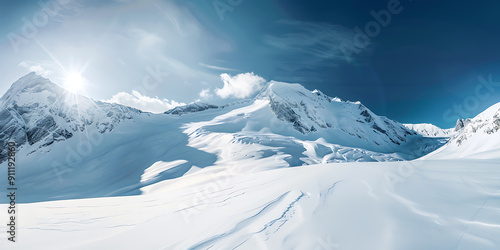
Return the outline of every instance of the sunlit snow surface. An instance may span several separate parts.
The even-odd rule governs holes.
[[[8,245],[10,249],[230,249],[237,247],[241,249],[497,249],[500,245],[500,160],[451,160],[414,161],[406,164],[396,163],[348,163],[328,164],[236,174],[223,168],[207,168],[181,178],[162,182],[143,189],[146,194],[138,196],[46,202],[21,205],[19,212],[19,242]],[[4,204],[0,209],[7,210]]]

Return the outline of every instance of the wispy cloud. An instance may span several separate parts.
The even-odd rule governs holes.
[[[265,85],[266,81],[265,79],[253,73],[249,73],[239,74],[233,77],[227,73],[221,74],[221,79],[224,84],[223,88],[215,90],[215,93],[219,96],[224,99],[233,97],[234,98],[245,98],[249,97],[254,94],[261,89]]]
[[[200,66],[210,69],[221,71],[236,71],[236,69],[227,68],[218,66],[210,65],[202,63],[199,63]]]
[[[285,30],[290,31],[278,35],[274,34],[265,36],[265,42],[283,56],[289,58],[283,65],[290,71],[316,67],[319,65],[332,64],[334,65],[345,60],[345,56],[338,46],[345,45],[353,45],[355,32],[342,26],[323,23],[304,22],[291,20],[282,20],[276,23],[276,24]]]
[[[140,110],[153,113],[162,113],[177,106],[185,105],[185,103],[180,103],[173,100],[163,99],[156,97],[150,97],[142,95],[139,91],[132,91],[132,94],[124,92],[120,92],[116,94],[109,100],[104,100],[105,102],[114,103],[120,104],[139,109]]]

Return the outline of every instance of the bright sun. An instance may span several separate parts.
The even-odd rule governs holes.
[[[72,71],[73,72],[69,72],[64,80],[65,88],[69,91],[73,93],[75,93],[79,92],[83,90],[84,80],[85,79],[81,76],[80,72]]]

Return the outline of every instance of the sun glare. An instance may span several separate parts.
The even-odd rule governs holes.
[[[75,93],[79,92],[83,90],[84,83],[84,79],[81,75],[80,72],[72,71],[73,72],[69,72],[64,80],[64,84],[66,89],[71,92],[74,93]]]

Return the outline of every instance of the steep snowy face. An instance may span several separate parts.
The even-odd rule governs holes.
[[[310,91],[298,84],[290,84],[272,81],[268,86],[257,98],[269,100],[270,106],[272,110],[280,120],[285,121],[292,124],[294,129],[305,135],[312,134],[329,134],[331,138],[342,139],[346,142],[352,142],[352,145],[366,146],[371,149],[378,148],[390,148],[394,146],[398,146],[407,143],[409,137],[417,136],[417,133],[407,128],[401,124],[384,117],[377,116],[359,102],[346,102],[339,99],[329,97],[318,90]]]
[[[486,110],[474,118],[471,119],[459,120],[456,127],[457,133],[450,140],[446,146],[430,155],[427,157],[438,158],[489,158],[500,158],[500,103],[497,103]]]
[[[402,124],[409,129],[414,131],[419,134],[425,137],[435,137],[444,138],[453,136],[456,132],[456,128],[448,129],[443,129],[436,126],[432,124],[424,123],[420,124]]]
[[[500,129],[500,103],[497,103],[480,114],[474,118],[463,121],[458,122],[462,127],[456,137],[454,137],[451,143],[453,143],[460,147],[463,144],[472,143],[475,141],[485,139],[495,134],[498,135],[497,133]],[[496,141],[495,142],[496,145],[500,146],[500,142]],[[488,144],[484,140],[483,143]]]
[[[140,111],[120,105],[96,102],[88,98],[69,93],[62,88],[33,72],[16,81],[0,100],[0,147],[6,149],[5,145],[10,141],[15,141],[18,145],[29,144],[35,150],[49,145],[57,141],[61,141],[70,138],[76,133],[83,132],[89,128],[94,128],[101,133],[109,132],[120,122],[132,118],[133,114],[139,113]],[[5,160],[5,151],[0,152],[0,163]]]

